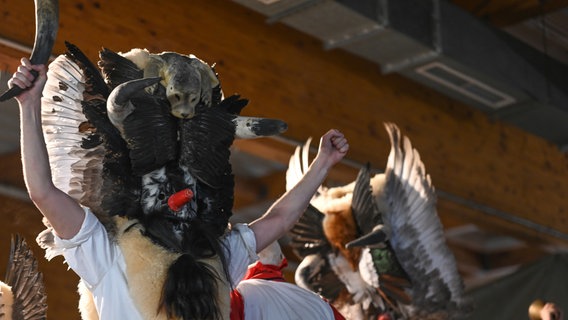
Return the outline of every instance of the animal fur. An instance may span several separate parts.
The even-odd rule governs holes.
[[[78,292],[80,296],[79,305],[79,309],[82,320],[99,320],[99,318],[91,291],[87,287],[83,281],[80,281],[78,285]]]
[[[5,283],[0,281],[0,315],[2,315],[8,319],[12,319],[12,307],[14,303],[14,299],[12,291],[12,288]]]
[[[148,237],[144,236],[142,226],[135,221],[124,218],[114,217],[118,231],[117,236],[118,244],[124,256],[127,267],[126,273],[131,296],[144,320],[181,320],[181,317],[170,317],[164,308],[160,307],[162,299],[162,290],[159,289],[166,280],[169,267],[182,255],[168,251],[152,242]],[[91,293],[81,281],[79,285],[80,301],[79,308],[83,320],[99,320]],[[230,285],[226,279],[218,288],[217,302],[221,310],[220,320],[229,320],[230,300]],[[222,265],[218,259],[212,258],[202,262],[214,267],[215,272],[220,278],[224,274]]]

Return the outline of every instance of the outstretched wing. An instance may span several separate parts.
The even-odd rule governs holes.
[[[301,146],[296,147],[294,154],[291,156],[286,174],[286,190],[290,190],[300,181],[307,170],[309,165],[308,159],[309,157],[309,149],[311,142],[311,138],[310,138]]]
[[[16,234],[12,236],[10,256],[7,268],[5,281],[11,288],[13,295],[14,302],[12,309],[14,319],[31,320],[40,320],[46,319],[47,309],[47,297],[42,274],[38,271],[37,261],[26,242],[21,236]]]
[[[302,145],[296,147],[294,154],[291,156],[286,174],[286,190],[292,189],[302,178],[308,169],[309,165],[309,155],[312,138],[311,137]],[[319,210],[323,210],[322,208],[332,196],[327,193],[328,189],[321,184],[309,202]]]
[[[385,173],[386,177],[385,196],[387,200],[388,208],[383,215],[384,223],[390,230],[390,242],[400,263],[410,278],[412,285],[412,304],[418,310],[429,314],[440,312],[449,314],[451,318],[459,313],[464,306],[462,279],[458,273],[454,256],[446,245],[443,228],[436,211],[436,197],[435,190],[417,151],[413,148],[408,137],[402,137],[397,126],[391,123],[385,123],[391,142],[391,148]]]
[[[300,258],[304,258],[308,255],[315,254],[325,255],[331,251],[331,246],[324,234],[322,223],[324,216],[320,211],[311,205],[310,204],[304,213],[290,231],[291,241],[290,245],[294,251]]]
[[[109,94],[109,89],[100,72],[88,58],[74,45],[66,42],[67,50],[66,55],[60,55],[49,66],[47,82],[43,92],[42,103],[42,123],[54,184],[60,189],[76,199],[79,203],[90,208],[107,227],[113,224],[109,222],[110,214],[125,214],[137,208],[136,196],[133,192],[137,183],[132,176],[128,149],[118,130],[109,120],[105,104]]]
[[[334,256],[331,246],[324,234],[322,223],[324,216],[320,211],[310,204],[300,219],[294,226],[289,233],[291,240],[290,244],[295,254],[303,260],[296,271],[296,281],[299,286],[317,293],[332,301],[334,301],[346,287],[334,272],[329,260],[330,256]]]
[[[94,127],[90,124],[84,114],[82,105],[85,98],[85,92],[89,86],[89,79],[80,66],[66,55],[60,55],[50,65],[48,73],[48,80],[43,92],[42,105],[42,124],[49,157],[53,181],[56,186],[83,204],[94,208],[98,208],[99,191],[102,185],[102,180],[97,178],[102,176],[102,159],[104,151]],[[92,99],[100,99],[95,94]],[[91,180],[85,184],[86,179]],[[88,148],[82,146],[87,144]]]
[[[324,233],[323,224],[324,214],[314,206],[311,203],[299,220],[290,231],[289,234],[291,241],[290,245],[296,255],[303,260],[296,270],[296,281],[298,285],[304,288],[320,294],[331,301],[335,301],[339,296],[341,292],[347,292],[344,284],[335,273],[331,264],[330,257],[335,257],[332,247]],[[305,144],[296,148],[295,153],[291,156],[288,168],[286,174],[286,189],[290,190],[301,180],[309,165],[309,150],[311,139],[310,137]],[[324,189],[321,186],[313,199],[320,197]]]

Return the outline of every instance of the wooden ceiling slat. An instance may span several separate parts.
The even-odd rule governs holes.
[[[234,3],[201,0],[189,2],[169,2],[162,6],[152,2],[123,1],[103,2],[61,2],[61,25],[56,47],[57,52],[63,51],[63,40],[74,42],[94,59],[102,45],[118,51],[136,47],[147,47],[155,51],[170,50],[195,54],[209,62],[215,62],[226,93],[238,92],[252,101],[243,113],[284,119],[290,127],[285,136],[296,141],[303,141],[309,136],[318,137],[330,127],[338,127],[350,138],[351,150],[348,158],[359,163],[371,162],[374,168],[383,169],[388,151],[388,141],[382,125],[382,121],[392,121],[398,124],[419,151],[438,189],[555,228],[568,234],[565,203],[561,190],[568,188],[568,168],[566,156],[551,144],[511,126],[492,121],[480,112],[397,75],[382,75],[376,65],[339,50],[325,52],[317,41],[281,25],[267,25],[262,17]],[[33,25],[33,16],[22,2],[3,0],[3,10],[11,22],[0,25],[0,36],[30,45],[29,25]]]

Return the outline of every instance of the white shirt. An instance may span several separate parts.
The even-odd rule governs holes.
[[[126,319],[135,320],[143,319],[136,307],[128,291],[125,259],[118,245],[110,241],[104,227],[89,209],[85,208],[85,217],[80,230],[72,239],[65,240],[55,236],[54,247],[46,247],[46,258],[50,259],[58,255],[63,255],[67,263],[83,281],[92,293],[100,320]],[[225,246],[230,253],[229,264],[229,272],[234,287],[246,272],[247,266],[257,260],[255,235],[252,230],[245,224],[234,225],[232,230],[224,240]]]
[[[335,319],[333,312],[328,303],[315,293],[299,287],[291,283],[257,279],[251,279],[240,282],[237,289],[243,297],[244,305],[244,318],[254,320],[260,319],[279,320],[331,320]]]

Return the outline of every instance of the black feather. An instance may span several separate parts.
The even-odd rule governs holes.
[[[181,145],[180,162],[188,167],[192,175],[204,183],[214,188],[221,188],[227,180],[226,176],[232,175],[232,169],[229,161],[230,153],[230,148],[234,140],[235,130],[235,125],[232,120],[235,116],[227,112],[218,106],[207,108],[198,108],[197,114],[191,119],[182,121],[180,128],[180,137]]]
[[[163,166],[167,163],[177,158],[177,130],[176,119],[170,114],[168,101],[157,96],[152,96],[142,92],[140,97],[132,98],[131,102],[135,107],[134,111],[123,121],[124,131],[124,137],[127,142],[132,169],[135,175],[141,176]]]
[[[367,165],[360,170],[356,179],[351,206],[354,218],[357,224],[359,230],[358,234],[365,235],[372,231],[373,227],[382,223],[382,218],[372,194],[372,188],[370,184],[370,166],[368,162]]]
[[[81,146],[86,149],[96,147],[99,143],[103,143],[105,147],[105,153],[103,161],[103,192],[97,191],[93,194],[101,194],[100,206],[92,203],[86,203],[108,229],[112,224],[108,221],[112,215],[125,215],[140,211],[139,200],[140,180],[132,175],[131,164],[126,143],[122,138],[119,132],[109,120],[106,108],[106,101],[110,91],[99,71],[89,59],[83,54],[79,48],[72,44],[66,43],[68,50],[66,55],[82,69],[87,79],[82,105],[83,113],[89,122],[83,125],[93,131],[89,137],[83,141]]]
[[[289,232],[291,239],[290,245],[298,256],[302,259],[311,254],[320,254],[325,255],[326,253],[331,251],[331,246],[324,234],[322,223],[324,216],[319,210],[310,204],[299,220]]]
[[[78,47],[66,41],[65,43],[67,50],[66,55],[72,60],[78,64],[82,69],[90,86],[85,90],[92,95],[100,95],[100,97],[106,99],[109,94],[109,90],[97,67],[96,67]]]
[[[99,59],[98,65],[110,88],[112,89],[123,83],[131,80],[143,78],[144,73],[134,62],[104,47],[99,53]]]
[[[322,256],[315,265],[310,265],[299,270],[299,276],[307,287],[308,289],[321,295],[331,301],[335,301],[343,290],[347,290],[345,286],[332,269],[327,258]]]
[[[242,99],[241,100],[240,95],[233,95],[229,97],[224,99],[219,103],[218,107],[225,110],[229,113],[232,114],[239,115],[243,108],[248,104],[249,100],[247,99]]]

